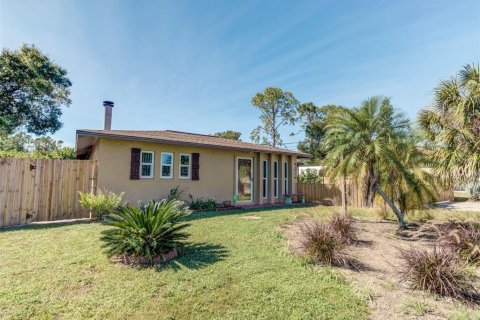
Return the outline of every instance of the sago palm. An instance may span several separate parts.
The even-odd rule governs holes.
[[[398,220],[401,229],[406,228],[403,214],[382,189],[382,181],[387,165],[395,169],[407,182],[411,181],[407,169],[403,167],[402,163],[395,151],[395,146],[406,139],[410,132],[410,125],[408,120],[402,113],[396,113],[388,98],[377,96],[365,100],[360,107],[341,110],[330,117],[326,126],[325,147],[330,150],[323,162],[328,175],[334,179],[344,176],[363,182],[364,190],[364,201],[367,207],[373,205],[374,197],[378,193],[392,209]]]
[[[105,223],[113,227],[104,231],[101,239],[105,242],[104,246],[108,255],[126,255],[136,257],[143,257],[147,258],[152,262],[154,258],[160,257],[164,254],[181,247],[182,241],[189,236],[183,231],[189,224],[182,222],[185,217],[190,214],[190,210],[183,206],[183,201],[173,200],[163,200],[158,202],[151,201],[137,208],[129,205],[122,206],[117,208],[114,213],[107,216]]]
[[[441,82],[435,90],[434,104],[419,113],[419,123],[426,139],[426,147],[430,152],[430,159],[435,171],[448,182],[461,183],[477,183],[480,176],[480,65],[471,64],[464,67],[457,76]]]

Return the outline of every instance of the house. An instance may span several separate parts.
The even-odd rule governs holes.
[[[166,198],[172,188],[178,186],[185,190],[184,201],[190,193],[194,198],[200,197],[213,199],[218,202],[231,201],[234,194],[238,194],[238,204],[267,204],[283,202],[283,195],[296,193],[296,175],[297,158],[311,157],[308,154],[280,148],[226,139],[214,136],[166,130],[156,131],[111,130],[111,123],[113,103],[105,100],[105,130],[76,130],[76,150],[78,159],[93,159],[98,161],[97,187],[118,193],[125,192],[125,201],[132,202]]]

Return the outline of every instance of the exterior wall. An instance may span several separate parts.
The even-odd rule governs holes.
[[[244,157],[253,158],[254,185],[253,190],[253,203],[259,204],[283,201],[281,190],[283,182],[281,172],[282,164],[280,160],[282,156],[253,152],[247,152],[190,146],[172,145],[135,141],[100,138],[90,158],[94,157],[98,158],[98,187],[104,189],[118,193],[125,192],[124,200],[131,203],[166,198],[170,190],[177,186],[185,190],[182,200],[189,200],[189,193],[195,198],[200,197],[213,199],[219,202],[230,200],[236,191],[236,182],[235,165],[237,157]],[[153,178],[136,180],[130,180],[131,148],[139,148],[143,151],[154,151],[154,165]],[[182,153],[188,154],[195,153],[200,153],[200,178],[198,181],[179,179],[179,158]],[[160,179],[160,152],[174,152],[173,179]],[[268,159],[270,168],[268,177],[270,181],[269,190],[270,198],[263,200],[262,195],[262,159]],[[279,160],[279,198],[273,200],[273,163],[270,158]],[[295,170],[290,170],[291,182],[294,186],[292,174]],[[288,156],[282,157],[293,158]]]

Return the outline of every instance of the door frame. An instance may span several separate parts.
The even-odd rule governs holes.
[[[243,157],[237,156],[239,157],[235,157],[235,194],[239,195],[238,194],[238,178],[239,180],[238,173],[238,161],[242,159],[250,160],[251,162],[251,170],[250,174],[251,182],[250,188],[251,198],[250,200],[238,200],[237,203],[253,203],[254,201],[254,158],[252,157]]]

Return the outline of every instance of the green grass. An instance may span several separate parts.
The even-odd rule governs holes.
[[[184,255],[160,268],[137,268],[111,263],[103,253],[99,239],[101,231],[108,227],[97,223],[38,226],[0,230],[0,317],[10,319],[36,318],[41,319],[82,319],[89,318],[106,319],[210,319],[368,319],[368,308],[365,300],[359,297],[349,281],[341,278],[338,272],[329,268],[311,266],[301,259],[293,256],[286,249],[286,242],[279,229],[283,224],[302,215],[326,216],[337,209],[324,207],[290,209],[225,212],[196,214],[191,218],[190,243]],[[261,219],[247,219],[251,215]],[[357,214],[367,214],[360,209]]]

